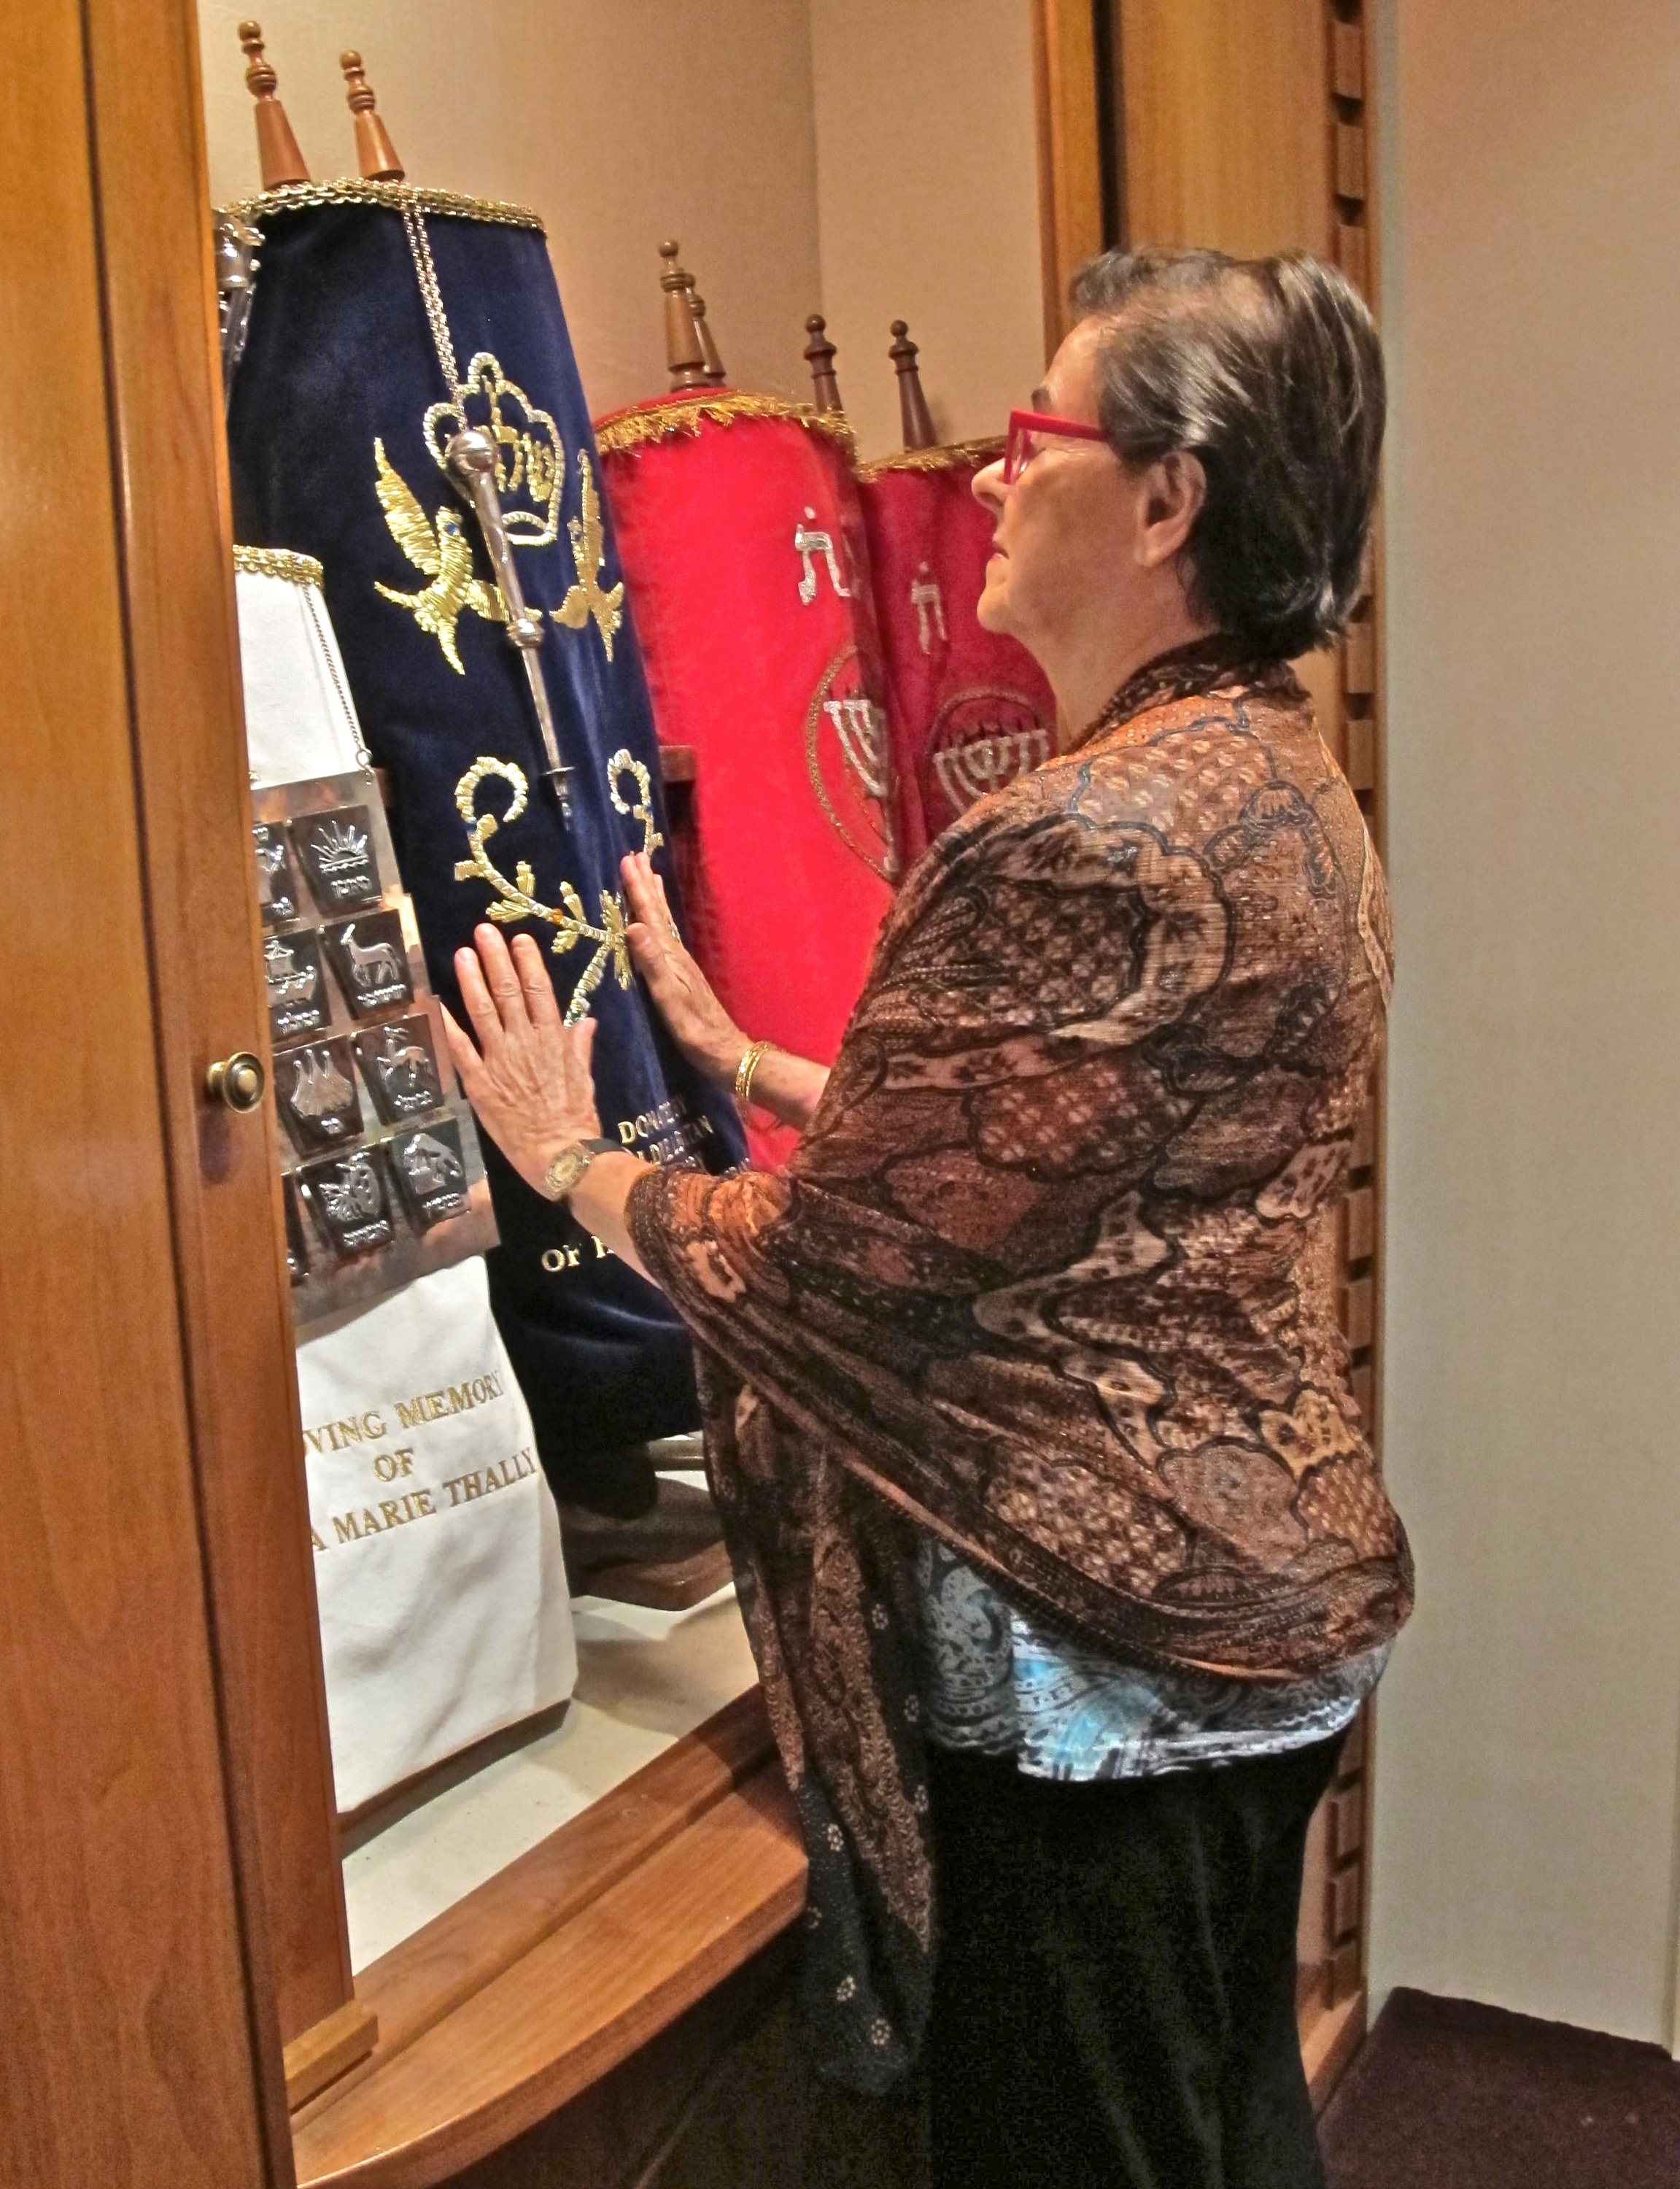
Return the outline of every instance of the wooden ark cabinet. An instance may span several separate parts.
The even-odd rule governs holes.
[[[209,1066],[242,1049],[268,1056],[249,840],[195,20],[190,0],[81,0],[0,17],[0,346],[15,396],[8,422],[1,955],[8,1015],[0,1094],[0,1301],[6,1327],[6,1524],[0,1530],[0,2186],[357,2185],[790,2184],[820,2122],[788,2034],[786,1994],[803,1863],[756,1695],[725,1712],[351,1983],[314,1609],[280,1213],[265,1127],[206,1094]],[[1358,0],[1024,0],[1035,20],[1046,333],[1054,338],[1071,265],[1113,237],[1325,252],[1370,291],[1369,50]],[[1368,1718],[1316,1824],[1302,1928],[1304,2045],[1322,2089],[1362,2029]],[[1322,724],[1381,840],[1380,562],[1344,646],[1310,667]],[[1381,1262],[1381,1104],[1373,1100],[1337,1247],[1362,1403],[1377,1427]]]

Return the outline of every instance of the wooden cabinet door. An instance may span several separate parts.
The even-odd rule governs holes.
[[[8,387],[0,760],[0,993],[6,1003],[0,1077],[0,1301],[5,1455],[0,1574],[0,2183],[223,2185],[291,2179],[279,2048],[350,1999],[277,1196],[265,1112],[239,1117],[206,1098],[206,1067],[235,1049],[268,1056],[250,853],[194,22],[189,0],[83,0],[80,8],[11,8],[0,20],[0,348]]]

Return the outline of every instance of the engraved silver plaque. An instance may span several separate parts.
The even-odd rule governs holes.
[[[356,1054],[381,1118],[386,1123],[401,1124],[442,1105],[445,1093],[434,1049],[430,1021],[423,1013],[366,1031],[356,1036]]]
[[[272,1038],[277,1043],[324,1030],[329,1023],[329,1004],[325,977],[316,937],[307,932],[269,935],[263,946],[263,961]]]
[[[468,1207],[467,1175],[458,1125],[446,1119],[393,1140],[390,1145],[391,1159],[415,1226],[423,1230],[463,1213]]]
[[[308,879],[312,892],[324,913],[339,913],[359,906],[377,905],[382,891],[368,812],[364,806],[353,806],[302,816],[292,822],[292,839]]]
[[[412,1002],[414,993],[400,917],[394,912],[379,912],[323,930],[324,938],[341,988],[355,1015],[365,1017],[395,1004]]]
[[[300,916],[299,888],[291,852],[283,828],[275,823],[255,823],[252,832],[259,906],[265,930],[297,919]]]
[[[314,1155],[351,1145],[362,1134],[362,1117],[350,1043],[342,1038],[275,1055],[274,1062],[275,1102],[289,1135],[302,1155]]]
[[[377,1149],[365,1148],[340,1158],[309,1165],[296,1174],[302,1191],[316,1211],[338,1257],[347,1259],[389,1246],[396,1236]]]

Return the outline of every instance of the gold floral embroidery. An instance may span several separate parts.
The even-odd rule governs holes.
[[[666,841],[655,826],[651,808],[651,770],[623,748],[607,761],[608,786],[614,809],[644,823],[644,855],[649,857]],[[626,805],[619,789],[619,777],[627,773],[634,777],[640,792],[640,800],[634,806]]]
[[[467,828],[471,857],[455,866],[456,880],[482,880],[491,885],[499,901],[487,907],[487,917],[501,925],[531,919],[551,925],[557,931],[550,949],[558,956],[587,940],[597,947],[575,985],[563,1015],[566,1025],[575,1025],[586,1015],[588,1001],[611,967],[623,990],[630,986],[631,967],[621,900],[604,889],[600,893],[601,924],[598,927],[587,921],[580,897],[570,881],[561,881],[559,908],[544,904],[534,896],[535,877],[529,863],[521,860],[510,883],[489,858],[484,846],[500,826],[517,821],[527,805],[527,778],[516,764],[482,756],[459,779],[454,800]],[[480,783],[491,777],[506,782],[513,794],[502,818],[476,811],[476,794]]]
[[[569,629],[581,630],[592,615],[600,631],[608,661],[612,660],[613,636],[622,623],[624,588],[622,580],[608,590],[600,586],[596,574],[605,565],[604,532],[599,499],[587,453],[580,455],[582,515],[570,519],[567,526],[578,576],[558,609],[552,611],[555,619]]]
[[[404,593],[375,581],[375,591],[384,598],[411,611],[420,628],[437,636],[446,659],[459,676],[465,674],[456,642],[455,626],[462,610],[470,609],[488,621],[506,622],[505,608],[498,586],[471,574],[471,549],[457,512],[446,502],[439,507],[435,526],[386,456],[381,438],[373,443],[376,470],[375,490],[391,535],[414,568],[432,582],[417,593]]]

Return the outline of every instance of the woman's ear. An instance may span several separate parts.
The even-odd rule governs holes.
[[[1139,562],[1147,568],[1174,561],[1184,549],[1207,497],[1206,473],[1198,457],[1187,450],[1173,450],[1150,465],[1145,475],[1142,521],[1138,548]]]

